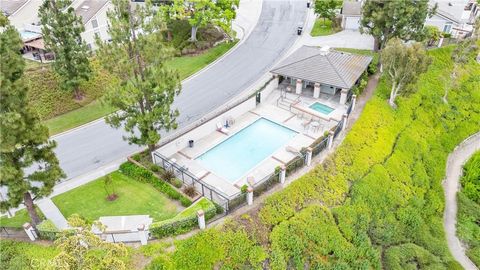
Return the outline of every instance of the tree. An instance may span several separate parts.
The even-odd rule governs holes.
[[[173,49],[163,43],[163,32],[166,28],[163,17],[161,12],[155,12],[150,1],[146,2],[145,6],[139,6],[133,11],[128,0],[112,0],[113,8],[108,14],[110,25],[111,42],[102,42],[98,37],[96,42],[98,46],[97,55],[100,61],[105,68],[120,78],[120,83],[112,86],[105,96],[105,102],[120,110],[106,117],[107,123],[116,128],[123,127],[129,133],[129,137],[123,137],[130,143],[148,147],[151,152],[155,149],[155,145],[160,138],[159,131],[164,130],[168,131],[177,127],[176,119],[179,114],[178,110],[173,110],[172,106],[175,96],[179,94],[181,86],[178,73],[166,66],[165,62],[173,56]]]
[[[236,9],[239,4],[239,0],[219,0],[215,1],[207,0],[174,0],[171,6],[170,14],[176,14],[175,18],[187,18],[191,27],[191,41],[197,41],[197,33],[198,29],[209,24],[213,24],[223,28],[227,33],[230,32],[231,27],[231,23],[236,16]]]
[[[437,42],[439,41],[442,36],[442,33],[437,27],[433,26],[426,26],[425,28],[426,32],[427,46],[432,46]]]
[[[389,100],[389,104],[393,107],[395,107],[395,100],[399,93],[407,88],[407,86],[414,84],[418,78],[420,74],[426,71],[431,61],[421,43],[416,43],[409,45],[404,44],[403,41],[398,38],[394,38],[389,41],[384,49],[381,53],[382,60],[387,79],[391,85],[391,91]]]
[[[82,99],[82,94],[79,87],[82,81],[89,80],[91,73],[88,57],[89,52],[85,42],[81,38],[81,34],[84,30],[84,28],[81,17],[77,16],[71,4],[72,0],[45,0],[39,10],[39,15],[41,20],[43,37],[46,49],[55,53],[55,61],[52,66],[61,79],[61,87],[68,91],[73,91],[76,99]]]
[[[341,2],[337,0],[316,0],[315,3],[314,8],[315,12],[318,16],[324,20],[324,26],[326,23],[326,19],[328,19],[332,21],[334,21],[335,17],[335,10],[338,9],[341,4]]]
[[[0,66],[0,84],[1,88],[0,97],[0,186],[7,190],[7,197],[0,202],[0,210],[5,211],[10,208],[17,207],[23,202],[27,208],[33,227],[41,223],[34,206],[32,195],[37,198],[49,195],[52,191],[55,183],[64,176],[53,150],[57,144],[49,139],[48,129],[42,124],[38,115],[28,104],[27,95],[28,88],[24,81],[23,75],[25,64],[20,52],[23,45],[20,36],[13,26],[9,25],[8,21],[0,13],[0,58],[2,62]]]
[[[429,7],[428,0],[398,1],[366,0],[362,8],[362,17],[360,23],[360,32],[372,35],[375,39],[375,50],[382,49],[390,39],[396,37],[406,41],[411,40],[415,40],[419,41],[424,39],[425,33],[424,28],[425,18],[433,16],[437,6]]]
[[[74,214],[68,220],[69,225],[75,229],[61,232],[61,236],[54,242],[60,252],[53,260],[53,265],[55,265],[55,269],[67,270],[74,269],[102,269],[106,270],[113,269],[126,269],[126,264],[122,259],[128,255],[128,249],[121,243],[113,243],[105,242],[91,231],[92,226],[79,217],[78,215]],[[98,222],[93,225],[103,231],[105,228]]]

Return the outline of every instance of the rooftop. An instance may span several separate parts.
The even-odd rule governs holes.
[[[22,7],[28,0],[0,0],[0,8],[5,15],[8,16],[9,16],[14,13]]]
[[[82,19],[83,24],[86,24],[93,17],[98,13],[100,9],[104,7],[107,4],[108,0],[85,0],[75,9],[75,13],[83,18]]]
[[[467,18],[462,18],[463,15],[466,7],[472,1],[468,0],[430,0],[430,5],[432,6],[436,4],[438,5],[436,13],[441,16],[446,18],[454,22],[459,23],[465,20]]]
[[[272,73],[301,79],[313,82],[327,84],[336,87],[350,89],[355,83],[368,66],[372,59],[372,57],[331,50],[327,47],[320,48],[318,47],[303,46],[293,53],[271,70]]]

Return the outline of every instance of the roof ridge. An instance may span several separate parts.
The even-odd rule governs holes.
[[[278,70],[278,69],[286,67],[300,62],[314,57],[320,55],[320,53],[318,53],[311,56],[304,58],[302,58],[296,61],[280,66],[279,66],[272,70],[273,71]],[[294,52],[298,52],[302,47],[306,47],[313,48],[317,49],[317,48],[313,46],[308,46],[304,45],[297,50]],[[290,55],[291,56],[294,54]],[[285,59],[286,60],[289,58]]]
[[[348,86],[348,85],[344,79],[339,73],[336,66],[330,61],[329,54],[325,55],[327,60],[333,68],[335,72],[344,84],[347,88]]]

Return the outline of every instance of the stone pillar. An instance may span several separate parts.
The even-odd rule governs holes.
[[[151,157],[154,164],[156,164],[156,159],[154,153],[154,151],[151,152]]]
[[[142,245],[147,245],[148,239],[148,235],[147,237],[148,232],[145,230],[145,226],[144,224],[140,224],[137,228],[138,232],[138,236]]]
[[[342,130],[345,130],[347,125],[348,119],[348,114],[345,113],[343,116],[342,121],[343,121]]]
[[[200,229],[203,230],[204,230],[206,226],[205,223],[205,218],[204,211],[201,209],[197,211],[198,224]]]
[[[313,149],[310,147],[307,148],[306,157],[306,165],[309,166],[311,165],[312,157],[312,153]]]
[[[286,167],[285,165],[281,165],[280,167],[279,180],[282,185],[285,181],[286,175]]]
[[[442,46],[444,39],[445,38],[441,37],[438,43],[437,47],[440,48]]]
[[[357,95],[353,94],[355,95],[352,95],[352,106],[351,111],[350,113],[354,111],[355,108]]]
[[[315,98],[319,98],[320,96],[320,85],[319,83],[315,83],[314,86],[314,90],[313,97]]]
[[[347,89],[342,89],[341,92],[341,94],[339,103],[342,105],[346,104],[348,91],[350,90]]]
[[[34,228],[32,227],[30,223],[29,224],[28,222],[23,225],[23,229],[24,229],[27,235],[31,241],[35,241],[38,237],[36,233]]]
[[[332,131],[329,132],[328,143],[328,149],[330,149],[334,146],[333,145],[334,132]]]
[[[253,189],[252,187],[248,187],[247,190],[247,203],[248,205],[252,205],[253,203]]]
[[[302,90],[303,86],[302,84],[302,80],[298,79],[297,78],[296,85],[296,94],[300,95],[301,93],[302,95]]]
[[[273,78],[272,85],[273,89],[278,89],[279,83],[279,75],[275,74],[274,73]]]

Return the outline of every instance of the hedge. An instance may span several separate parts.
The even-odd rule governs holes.
[[[205,212],[205,220],[207,221],[214,217],[217,212],[217,208],[212,202],[205,198],[202,198],[194,204],[189,207],[181,212],[176,216],[170,219],[154,223],[150,227],[150,233],[157,238],[161,238],[167,236],[176,235],[184,233],[189,231],[198,226],[197,211],[201,209]]]
[[[193,203],[190,199],[183,195],[174,188],[168,183],[158,178],[150,171],[144,168],[140,167],[136,165],[131,162],[126,162],[121,164],[119,168],[120,172],[130,177],[135,180],[151,184],[153,186],[158,190],[163,193],[167,195],[170,199],[179,200],[183,207],[188,207]]]
[[[47,220],[42,221],[38,226],[37,224],[37,229],[39,233],[40,238],[43,239],[50,240],[54,240],[56,239],[58,234],[60,231],[55,225],[52,221],[47,219]]]

